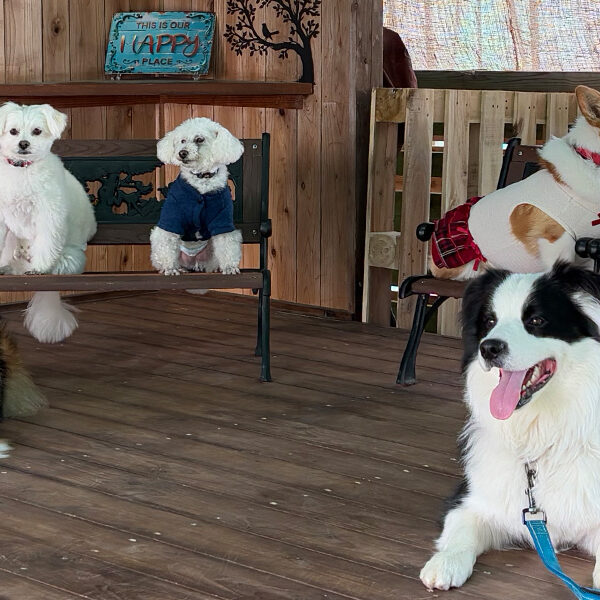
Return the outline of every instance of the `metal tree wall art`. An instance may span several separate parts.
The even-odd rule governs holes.
[[[225,37],[237,55],[241,55],[245,49],[251,53],[266,54],[269,49],[279,52],[279,58],[288,58],[290,50],[297,53],[301,59],[303,71],[299,81],[314,83],[314,68],[310,40],[319,34],[319,23],[313,18],[319,16],[320,0],[227,0],[227,14],[237,15],[237,23],[226,25]],[[289,24],[289,36],[281,36],[279,30],[272,30],[264,23],[256,25],[257,8],[270,7],[283,24]]]

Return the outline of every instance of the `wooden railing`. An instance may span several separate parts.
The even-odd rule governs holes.
[[[410,275],[426,273],[427,246],[415,238],[416,225],[429,219],[432,199],[441,194],[441,213],[473,196],[483,195],[495,189],[502,159],[503,143],[507,137],[518,135],[524,144],[540,143],[553,135],[563,136],[577,116],[576,102],[572,93],[423,89],[397,89],[375,88],[372,93],[368,194],[367,198],[365,264],[363,288],[363,321],[387,325],[390,321],[391,304],[396,299],[390,295],[391,270],[398,270],[398,283]],[[448,301],[439,312],[438,332],[449,335],[458,335],[458,301]],[[412,321],[413,302],[409,299],[398,302],[396,314],[397,327],[408,328]],[[441,152],[443,156],[441,174],[432,174],[433,156]],[[395,212],[397,204],[401,204],[400,232],[394,230]],[[401,202],[397,202],[396,192],[402,192]],[[396,173],[399,162],[402,166],[401,173]],[[398,138],[399,123],[404,126]]]

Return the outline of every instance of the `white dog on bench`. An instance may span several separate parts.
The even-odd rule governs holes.
[[[38,273],[69,274],[82,272],[86,262],[85,250],[88,242],[96,232],[96,222],[93,208],[83,187],[51,151],[52,144],[62,133],[66,126],[67,116],[48,105],[21,106],[10,102],[0,106],[0,235],[0,272],[8,274]],[[58,292],[37,292],[31,301],[26,312],[25,326],[38,341],[51,343],[58,342],[70,335],[77,326],[77,321],[67,305],[62,302]]]
[[[239,273],[242,238],[241,232],[235,228],[233,221],[233,202],[228,183],[228,165],[235,162],[243,155],[243,144],[221,125],[207,118],[193,118],[182,123],[157,143],[157,156],[162,162],[178,166],[181,170],[178,178],[171,184],[162,208],[160,220],[151,233],[151,260],[154,267],[164,275],[176,275],[186,270],[210,272],[220,271],[225,274]]]

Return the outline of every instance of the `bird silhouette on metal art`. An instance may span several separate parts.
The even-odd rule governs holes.
[[[273,39],[273,36],[279,34],[279,31],[270,31],[266,23],[262,23],[262,32],[264,37],[268,40]]]
[[[311,40],[319,34],[319,21],[321,0],[227,0],[227,14],[238,16],[235,23],[226,25],[224,36],[236,54],[241,55],[246,49],[252,57],[253,54],[265,55],[269,49],[277,52],[280,59],[287,59],[291,50],[300,56],[303,71],[299,81],[314,83],[314,69],[311,45]],[[273,19],[269,20],[272,31],[266,23],[256,24],[257,14],[263,16],[268,8],[272,9],[274,16],[280,20],[283,26],[274,31]],[[272,39],[281,31],[285,33],[277,40]],[[266,11],[258,13],[259,9]],[[286,40],[285,32],[288,32]]]

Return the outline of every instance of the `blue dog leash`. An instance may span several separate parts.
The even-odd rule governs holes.
[[[556,576],[569,588],[576,598],[583,600],[600,600],[600,589],[587,588],[580,586],[563,572],[557,559],[546,525],[546,518],[545,513],[537,508],[533,492],[537,470],[528,463],[524,466],[527,474],[528,488],[526,492],[529,499],[529,508],[523,509],[523,522],[531,535],[535,548],[545,567]]]

